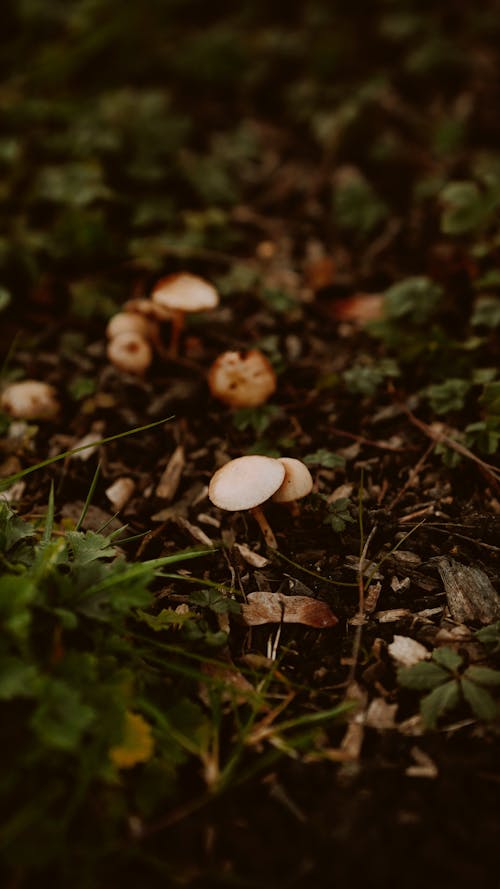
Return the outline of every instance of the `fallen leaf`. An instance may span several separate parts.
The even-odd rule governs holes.
[[[251,627],[268,623],[298,623],[319,628],[333,627],[337,624],[338,620],[326,603],[306,596],[287,596],[266,591],[256,591],[248,595],[246,604],[242,605],[242,614],[244,622]]]
[[[154,744],[151,727],[140,714],[127,711],[125,715],[124,735],[121,743],[111,748],[109,752],[109,756],[114,765],[120,769],[132,768],[139,763],[148,761],[153,754]]]

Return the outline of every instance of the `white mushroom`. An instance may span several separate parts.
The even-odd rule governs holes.
[[[276,388],[276,375],[271,364],[265,355],[257,349],[253,349],[245,353],[234,351],[226,351],[215,360],[208,373],[208,384],[212,395],[231,407],[255,407],[264,403],[274,392]]]
[[[53,420],[59,412],[60,408],[56,390],[53,386],[43,382],[30,379],[8,385],[2,393],[0,401],[1,408],[13,418],[28,420]]]
[[[290,503],[308,495],[311,491],[313,486],[313,480],[310,472],[306,465],[298,459],[287,457],[278,458],[285,469],[285,477],[279,489],[273,494],[271,499],[276,502],[285,503]]]
[[[189,313],[195,313],[213,310],[219,303],[219,293],[209,282],[198,276],[184,272],[170,275],[159,280],[152,291],[152,301],[157,307],[171,314],[172,326],[172,332],[170,348],[172,354],[177,354],[180,335],[184,325],[185,315]]]
[[[112,339],[124,333],[134,333],[139,335],[148,340],[152,340],[158,327],[153,320],[136,312],[120,311],[111,317],[106,328],[106,335],[108,339]]]
[[[277,549],[276,540],[261,508],[261,504],[268,500],[280,487],[285,477],[285,467],[280,461],[270,457],[258,455],[248,455],[230,461],[217,470],[210,481],[208,493],[209,498],[215,506],[229,511],[250,510],[258,523],[268,546]]]
[[[144,337],[137,333],[130,332],[128,333],[122,333],[112,339],[108,344],[107,351],[107,355],[109,359],[119,370],[133,374],[142,375],[152,363],[153,357],[153,352],[149,343]]]

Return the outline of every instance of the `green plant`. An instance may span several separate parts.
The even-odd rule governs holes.
[[[495,719],[498,713],[498,704],[487,689],[500,686],[500,671],[494,670],[488,667],[472,665],[465,667],[463,657],[453,649],[446,647],[434,649],[430,660],[422,661],[412,666],[398,669],[397,678],[400,685],[406,688],[421,692],[426,691],[420,702],[420,711],[424,725],[430,729],[436,728],[438,719],[450,710],[454,710],[462,703],[467,704],[477,718],[487,722]]]

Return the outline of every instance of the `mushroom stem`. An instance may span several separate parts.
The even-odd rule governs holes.
[[[178,355],[180,340],[181,335],[185,325],[185,312],[172,310],[171,327],[171,335],[169,349],[170,356],[174,357]]]
[[[278,545],[274,534],[270,525],[267,520],[261,506],[254,506],[250,511],[258,524],[268,547],[274,549],[278,549]]]

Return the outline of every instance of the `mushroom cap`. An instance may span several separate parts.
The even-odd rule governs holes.
[[[151,337],[154,325],[154,321],[136,312],[120,311],[110,318],[106,328],[106,334],[109,339],[113,338],[124,333],[135,333],[147,339]]]
[[[215,308],[219,303],[219,295],[215,287],[201,277],[187,273],[176,273],[160,279],[156,284],[152,293],[152,299],[154,304],[164,309],[188,313],[204,311]]]
[[[288,502],[302,498],[311,492],[313,485],[313,480],[308,468],[303,462],[297,459],[288,457],[277,458],[285,470],[285,476],[283,482],[277,491],[273,494],[271,499],[276,502]]]
[[[152,320],[165,321],[171,319],[171,312],[161,306],[154,303],[151,298],[137,297],[129,299],[123,306],[123,310],[128,313],[132,313],[141,315]]]
[[[262,404],[272,395],[276,388],[276,374],[271,364],[265,355],[258,350],[252,349],[245,354],[237,351],[226,351],[215,360],[208,373],[208,384],[212,395],[231,407],[254,407]]]
[[[223,509],[231,511],[250,509],[259,505],[269,499],[274,492],[280,487],[285,477],[285,468],[280,461],[270,457],[258,455],[247,455],[230,461],[217,470],[210,481],[208,493],[209,498],[214,505]]]
[[[18,419],[33,420],[51,420],[55,418],[60,410],[60,406],[57,396],[57,391],[53,386],[44,382],[30,379],[8,385],[3,392],[0,399],[0,407],[11,416]]]
[[[144,337],[137,333],[131,332],[118,334],[108,342],[107,355],[111,363],[120,370],[126,372],[134,374],[143,374],[151,364],[153,359],[153,354],[152,349],[149,343]]]

